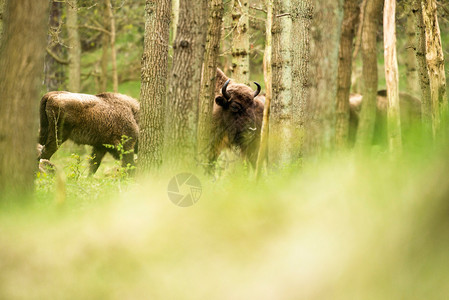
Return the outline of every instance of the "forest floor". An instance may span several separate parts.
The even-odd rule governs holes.
[[[384,152],[370,159],[344,155],[297,168],[286,168],[271,172],[257,184],[250,171],[237,167],[218,178],[206,177],[198,170],[190,170],[201,182],[201,197],[197,203],[189,207],[180,207],[171,202],[167,193],[169,180],[175,175],[189,170],[170,171],[164,169],[152,176],[135,180],[117,176],[115,161],[109,156],[94,177],[87,177],[87,153],[79,160],[71,155],[74,146],[67,145],[52,159],[64,172],[66,179],[66,196],[61,203],[56,176],[40,176],[36,180],[36,198],[32,208],[0,211],[0,299],[304,299],[443,299],[449,292],[447,267],[449,239],[449,187],[447,147],[409,151],[395,161]]]

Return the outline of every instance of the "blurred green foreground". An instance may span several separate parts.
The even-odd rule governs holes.
[[[32,208],[3,210],[0,214],[0,299],[449,299],[449,171],[448,150],[404,154],[398,161],[392,162],[385,153],[367,161],[345,156],[303,167],[300,171],[282,170],[255,183],[245,171],[233,171],[216,180],[201,176],[201,172],[193,172],[202,180],[202,198],[193,206],[186,208],[175,206],[167,197],[167,183],[177,172],[161,171],[160,176],[138,181],[118,179],[109,174],[106,166],[92,179],[82,175],[75,179],[66,168],[67,196],[64,203],[58,203],[54,176],[37,178],[36,204]]]

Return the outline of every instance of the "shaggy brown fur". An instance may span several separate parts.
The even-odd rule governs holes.
[[[264,102],[264,96],[259,96],[255,97],[256,92],[246,85],[237,83],[231,80],[225,90],[226,96],[222,94],[222,89],[226,82],[229,78],[218,68],[215,91],[215,101],[213,111],[213,120],[212,129],[213,137],[210,163],[215,162],[222,150],[234,146],[240,150],[243,158],[248,160],[254,167],[256,161],[260,138],[260,134],[263,116]]]
[[[105,144],[117,146],[120,142],[123,134],[131,138],[124,146],[124,150],[128,151],[133,149],[137,150],[137,142],[139,130],[138,124],[139,120],[139,103],[134,99],[125,95],[114,93],[103,93],[95,96],[91,95],[56,91],[45,94],[41,100],[40,107],[40,126],[39,143],[44,146],[38,159],[50,159],[62,143],[69,139],[78,144],[84,144],[93,146],[91,166],[91,173],[96,173],[102,159],[107,152],[111,153],[118,160],[119,154],[116,149],[105,148]],[[123,155],[123,165],[134,164],[133,153]]]
[[[421,101],[417,98],[407,93],[400,92],[400,111],[401,127],[403,140],[407,138],[413,128],[420,124],[421,118]],[[377,100],[377,106],[374,137],[373,144],[378,144],[387,145],[387,114],[388,102],[386,90],[378,91]],[[357,127],[358,127],[359,117],[363,96],[359,94],[351,94],[350,99],[350,119],[349,138],[351,145],[355,142]]]

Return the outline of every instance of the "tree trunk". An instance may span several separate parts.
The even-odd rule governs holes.
[[[175,40],[176,38],[178,23],[179,17],[180,11],[179,13],[180,4],[180,0],[172,0],[172,39]]]
[[[423,19],[425,27],[426,45],[426,57],[429,73],[432,109],[433,125],[434,134],[439,133],[440,128],[441,116],[447,122],[448,102],[446,92],[446,82],[444,62],[444,56],[442,48],[440,30],[438,22],[435,0],[429,0],[427,1],[422,1]]]
[[[349,98],[351,86],[352,62],[352,58],[354,46],[355,29],[359,19],[359,6],[357,0],[345,0],[344,7],[344,19],[342,25],[341,41],[340,42],[338,68],[338,84],[336,106],[336,114],[335,143],[338,150],[346,149],[348,144],[349,124]]]
[[[139,151],[139,173],[144,174],[155,168],[158,168],[162,163],[162,151],[164,135],[166,92],[166,88],[168,72],[168,58],[171,0],[146,0],[145,13],[145,26],[144,49],[142,60],[140,101],[141,99],[140,122]]]
[[[421,0],[413,0],[412,7],[412,11],[414,15],[415,27],[415,51],[416,59],[418,64],[419,82],[421,90],[421,113],[424,130],[425,135],[432,135],[433,130],[431,94],[430,89],[430,81],[426,58],[426,46],[425,27],[423,19]]]
[[[44,74],[45,72],[45,85],[48,91],[52,91],[59,90],[62,88],[64,81],[64,74],[63,65],[59,63],[60,59],[63,54],[62,48],[59,42],[59,38],[58,33],[59,29],[62,24],[61,20],[62,12],[62,3],[60,2],[50,1],[49,26],[49,33],[47,37],[47,51],[52,53],[47,53],[45,57]]]
[[[176,38],[173,45],[174,52],[173,57],[173,64],[169,84],[169,90],[167,102],[167,119],[165,152],[170,163],[193,162],[196,152],[196,140],[198,117],[198,108],[202,61],[204,57],[204,44],[206,36],[205,24],[207,20],[203,17],[204,1],[198,1],[180,0],[179,13],[179,20]]]
[[[198,147],[197,145],[198,159],[200,164],[205,165],[207,164],[211,154],[212,149],[210,145],[211,137],[212,136],[211,132],[212,114],[214,101],[215,91],[216,76],[220,47],[221,29],[223,14],[223,0],[211,0],[209,10],[208,25],[208,29],[206,41],[206,47],[202,69],[202,74],[200,92],[199,113],[197,137]]]
[[[407,38],[406,47],[405,63],[406,71],[406,90],[413,95],[417,95],[419,92],[419,88],[417,68],[417,62],[415,54],[415,38],[416,40],[415,31],[415,24],[413,16],[411,7],[407,8],[406,33]]]
[[[4,42],[0,49],[0,115],[0,199],[7,201],[22,200],[33,191],[34,179],[34,173],[37,169],[37,160],[36,146],[38,128],[37,123],[37,111],[40,88],[42,81],[42,69],[44,62],[48,16],[47,11],[49,0],[23,0],[21,1],[8,1],[5,8],[5,19]]]
[[[232,21],[233,32],[232,39],[232,77],[237,82],[249,85],[250,84],[249,79],[250,74],[249,65],[249,32],[248,34],[249,26],[249,0],[233,0]]]
[[[68,90],[71,92],[80,92],[80,85],[81,63],[80,64],[81,56],[81,47],[79,34],[78,29],[78,9],[76,0],[66,0],[67,10],[67,17],[68,47],[69,66],[68,77]]]
[[[270,107],[272,95],[272,50],[272,34],[273,12],[273,0],[267,0],[266,3],[267,9],[266,32],[265,48],[264,59],[264,73],[266,92],[264,108],[263,115],[263,121],[261,131],[261,136],[259,149],[257,159],[255,173],[256,178],[260,178],[262,166],[266,158],[267,154],[269,127]]]
[[[291,11],[292,23],[292,31],[291,35],[292,47],[292,51],[291,55],[292,61],[292,111],[293,133],[292,146],[295,151],[299,156],[302,148],[305,113],[305,106],[310,98],[310,76],[309,72],[310,56],[310,31],[314,13],[313,0],[292,0],[292,7]]]
[[[4,14],[5,0],[0,0],[0,46],[2,45],[3,29],[4,18]]]
[[[399,77],[396,46],[396,25],[395,21],[396,15],[396,0],[385,0],[383,25],[384,27],[384,46],[385,68],[385,75],[387,88],[388,108],[387,114],[388,126],[388,139],[390,152],[396,155],[401,153],[402,147],[400,118],[399,95]]]
[[[304,154],[308,156],[319,157],[329,153],[333,146],[333,142],[335,135],[335,113],[337,85],[338,58],[341,32],[341,28],[343,16],[343,0],[330,0],[326,1],[317,1],[315,5],[315,11],[311,35],[311,46],[310,77],[311,87],[310,100],[306,104],[306,117],[304,147]]]
[[[271,106],[272,109],[270,121],[270,137],[269,141],[270,149],[269,154],[270,158],[270,162],[278,164],[286,164],[290,161],[291,157],[292,123],[292,99],[291,95],[292,81],[291,54],[291,38],[292,20],[289,14],[291,8],[291,4],[290,0],[274,0],[273,36],[272,56],[272,89],[273,95]]]
[[[377,95],[378,83],[377,50],[377,40],[376,42],[377,33],[380,17],[382,14],[382,8],[383,0],[374,0],[366,2],[365,14],[362,26],[362,55],[363,67],[362,71],[364,86],[363,101],[360,114],[356,140],[356,149],[363,152],[370,149],[373,141],[374,129],[376,114]]]
[[[112,79],[113,83],[113,90],[114,92],[118,92],[118,82],[117,63],[116,40],[116,30],[114,13],[113,13],[111,0],[105,0],[106,11],[107,17],[108,15],[109,31],[109,42],[111,50]]]

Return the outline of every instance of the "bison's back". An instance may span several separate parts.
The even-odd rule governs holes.
[[[54,92],[48,97],[46,110],[48,115],[56,119],[61,119],[63,126],[63,134],[68,138],[79,144],[97,145],[110,144],[117,144],[120,140],[122,135],[129,136],[136,140],[138,135],[138,120],[135,119],[138,115],[139,106],[138,102],[134,99],[125,95],[110,93],[101,94],[96,96],[92,95],[63,92]]]

